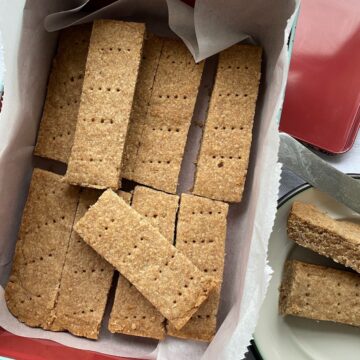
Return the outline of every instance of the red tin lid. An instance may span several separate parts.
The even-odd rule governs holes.
[[[354,142],[360,123],[360,0],[302,0],[299,18],[296,33],[282,116],[280,124],[280,130],[312,145],[332,153],[343,153],[350,149]]]

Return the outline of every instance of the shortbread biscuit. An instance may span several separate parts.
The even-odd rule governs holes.
[[[62,275],[59,292],[55,308],[55,318],[50,328],[51,330],[60,331],[67,330],[75,335],[93,339],[97,339],[99,334],[109,291],[111,286],[114,268],[81,239],[77,233],[73,230],[71,237]],[[80,199],[75,218],[75,222],[83,216],[91,205],[95,203],[100,195],[100,191],[89,189],[84,189],[80,195]]]
[[[114,303],[112,309],[108,327],[110,331],[132,335],[159,339],[163,339],[165,335],[165,331],[164,318],[158,310],[133,286],[123,277],[119,276]],[[175,230],[175,220],[179,201],[178,196],[165,193],[141,186],[136,186],[134,193],[132,205],[135,210],[146,217],[153,226],[158,228],[161,234],[172,244]]]
[[[171,193],[175,193],[177,188],[179,174],[189,129],[194,109],[203,69],[203,62],[196,64],[187,48],[181,40],[163,39],[163,44],[148,107],[142,107],[146,113],[142,116],[144,120],[142,125],[140,142],[136,157],[132,162],[130,171],[124,172],[126,178],[151,187]]]
[[[360,272],[360,225],[356,223],[335,220],[328,216],[313,205],[295,201],[293,204],[288,220],[288,225],[287,230],[289,238],[298,244],[314,251],[320,254],[331,258],[335,261],[349,267],[353,268],[355,271]]]
[[[211,98],[200,151],[198,158],[195,182],[193,193],[199,195],[214,199],[232,202],[241,202],[247,171],[252,137],[253,122],[261,72],[261,57],[262,51],[260,47],[245,45],[236,45],[220,53],[219,62],[213,92]]]
[[[86,65],[86,69],[74,141],[65,179],[68,183],[72,184],[101,189],[109,188],[118,189],[119,183],[122,157],[133,100],[142,50],[145,28],[143,24],[108,20],[96,20],[93,26]]]
[[[54,310],[60,285],[62,272],[65,260],[79,197],[78,189],[63,183],[61,176],[39,169],[34,169],[29,192],[22,219],[12,267],[12,272],[5,291],[5,297],[8,308],[13,315],[29,326],[49,329],[55,317]]]
[[[317,320],[322,320],[335,322],[357,326],[360,326],[360,299],[359,295],[360,281],[360,277],[358,274],[346,271],[338,270],[332,268],[305,263],[294,260],[286,262],[283,281],[280,290],[279,309],[281,315],[292,315]]]
[[[43,157],[67,163],[69,158],[74,137],[85,69],[86,60],[91,32],[91,24],[69,27],[61,31],[57,53],[53,61],[47,91],[45,103],[34,154]]]
[[[91,207],[82,219],[75,225],[75,229],[81,237],[120,272],[124,276],[178,329],[182,328],[197,309],[206,299],[210,291],[218,285],[217,281],[201,272],[191,261],[167,241],[156,228],[150,225],[147,219],[129,206],[112,191],[108,189],[99,199],[97,203]]]
[[[167,334],[181,338],[205,341],[211,341],[216,331],[216,326],[217,314],[220,298],[220,291],[223,274],[225,251],[225,245],[227,226],[227,220],[228,204],[208,199],[182,193],[177,227],[176,242],[176,248],[183,252],[196,266],[206,274],[210,274],[218,280],[219,286],[210,293],[209,297],[181,330],[176,330],[170,323],[167,327]]]

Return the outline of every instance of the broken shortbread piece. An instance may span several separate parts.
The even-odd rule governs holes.
[[[220,53],[218,68],[204,131],[200,152],[198,158],[195,183],[193,191],[194,194],[214,199],[232,202],[241,202],[247,171],[252,137],[253,122],[261,72],[261,57],[262,51],[260,47],[245,45],[236,45]]]
[[[63,177],[40,169],[34,169],[28,196],[23,214],[14,256],[11,275],[5,290],[5,298],[9,311],[22,322],[29,326],[49,329],[55,319],[55,309],[63,269],[79,197],[79,190],[61,182]]]
[[[119,278],[108,327],[111,332],[122,333],[130,335],[162,339],[165,337],[165,327],[164,323],[165,319],[157,309],[133,286],[121,275]],[[134,192],[132,205],[134,209],[147,218],[153,226],[158,228],[161,234],[173,244],[173,240],[176,214],[178,206],[178,196],[165,193],[141,186],[137,186]]]
[[[65,178],[67,182],[72,184],[102,189],[109,188],[117,189],[119,184],[122,158],[135,89],[143,44],[145,28],[143,24],[108,20],[96,20],[93,25],[88,54],[74,141]]]
[[[352,268],[360,273],[360,224],[343,221],[335,220],[328,216],[313,205],[299,202],[294,202],[288,220],[288,226],[287,230],[289,238],[302,246],[310,249],[320,254],[331,258],[335,261],[344,265]]]
[[[210,274],[216,278],[219,282],[218,287],[211,292],[208,299],[203,303],[185,326],[180,330],[176,330],[170,323],[167,328],[169,335],[187,339],[207,341],[211,341],[216,331],[216,327],[217,313],[219,304],[221,284],[223,278],[223,274],[225,251],[225,241],[226,237],[228,204],[192,195],[182,194],[181,198],[176,238],[176,248],[183,252],[196,266],[206,274]]]
[[[280,290],[279,310],[281,315],[292,315],[317,320],[321,320],[337,322],[356,326],[360,326],[360,299],[359,295],[360,283],[360,277],[358,274],[346,271],[338,270],[332,268],[304,263],[296,260],[286,261],[283,280]]]
[[[177,188],[179,174],[185,148],[188,133],[194,109],[203,69],[203,62],[196,64],[186,46],[182,41],[170,39],[163,39],[153,36],[146,41],[144,54],[145,58],[142,62],[139,77],[143,81],[138,83],[136,92],[124,159],[123,177],[170,193],[175,193]]]
[[[166,240],[157,229],[152,226],[147,219],[129,206],[112,191],[107,190],[76,225],[75,229],[81,237],[120,272],[124,276],[178,329],[182,328],[208,296],[209,292],[218,285],[217,281],[201,272],[193,263]]]
[[[52,65],[44,108],[35,149],[33,154],[43,157],[56,160],[67,163],[69,158],[73,141],[79,107],[88,49],[91,32],[91,25],[87,24],[68,28],[61,31],[57,53]]]

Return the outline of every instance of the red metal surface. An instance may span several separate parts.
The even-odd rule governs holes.
[[[118,357],[106,355],[90,351],[84,351],[64,346],[52,341],[46,340],[27,338],[16,336],[7,332],[4,329],[0,328],[0,355],[18,360],[76,360],[135,360],[128,358]]]
[[[283,111],[279,129],[301,140],[332,153],[342,153],[350,149],[355,139],[360,123],[360,0],[302,0],[300,15],[297,27]]]

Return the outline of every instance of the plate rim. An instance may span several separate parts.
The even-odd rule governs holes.
[[[290,200],[295,196],[309,189],[313,188],[313,187],[310,183],[305,182],[291,190],[278,199],[277,206],[277,211],[286,203]],[[250,342],[250,344],[249,349],[256,360],[266,360],[262,354],[261,353],[257,344],[256,343],[255,334],[254,332],[253,337],[253,338]],[[360,181],[360,173],[347,173],[346,175],[350,176],[355,179],[359,179]]]

